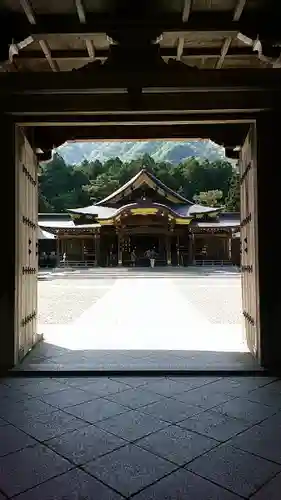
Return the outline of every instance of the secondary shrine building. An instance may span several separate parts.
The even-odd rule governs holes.
[[[133,250],[136,255],[136,266],[148,266],[147,250],[155,249],[156,255],[156,265],[171,265],[175,266],[240,264],[240,239],[234,236],[239,235],[240,217],[238,213],[223,213],[221,209],[194,204],[168,187],[147,170],[143,169],[124,185],[104,199],[93,205],[81,208],[70,209],[64,214],[39,214],[39,225],[44,232],[39,244],[39,266],[63,264],[69,265],[128,266],[132,263],[131,254]]]

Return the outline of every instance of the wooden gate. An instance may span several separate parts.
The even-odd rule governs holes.
[[[15,311],[15,329],[16,339],[15,352],[15,362],[19,362],[27,353],[38,340],[37,331],[37,282],[38,260],[38,232],[37,228],[38,214],[38,199],[37,160],[29,143],[21,129],[17,127],[15,144],[16,150],[16,251],[16,265],[15,302],[16,306]]]
[[[246,339],[249,348],[253,355],[258,358],[260,357],[260,338],[259,297],[258,268],[257,211],[257,171],[256,130],[255,124],[251,124],[249,131],[241,151],[240,162],[241,206],[241,260],[242,282],[242,306]]]

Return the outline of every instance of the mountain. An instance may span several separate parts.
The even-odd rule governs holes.
[[[224,149],[220,146],[209,140],[176,141],[156,140],[154,141],[127,141],[95,142],[70,142],[60,146],[57,150],[68,164],[79,164],[85,159],[93,161],[98,159],[103,162],[114,157],[118,157],[123,161],[129,161],[140,157],[147,153],[157,161],[167,161],[176,164],[191,156],[213,161],[224,158],[225,154]]]

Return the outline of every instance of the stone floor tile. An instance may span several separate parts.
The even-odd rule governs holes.
[[[24,392],[23,392],[7,385],[2,383],[1,385],[0,383],[0,401],[5,400],[3,399],[8,399],[15,402],[17,401],[21,401],[29,398],[28,397]]]
[[[125,496],[131,495],[154,482],[172,471],[176,466],[165,460],[152,454],[149,452],[133,445],[128,445],[87,464],[83,468],[91,474],[119,492]]]
[[[41,396],[50,394],[61,391],[65,389],[65,384],[59,382],[53,379],[49,379],[43,380],[38,381],[36,377],[32,380],[28,380],[20,389],[28,394],[33,397]]]
[[[146,488],[135,496],[134,495],[134,500],[238,500],[242,498],[217,486],[202,478],[183,469],[176,471],[153,484],[153,485]]]
[[[150,415],[145,414],[139,411],[131,410],[121,415],[118,415],[114,417],[96,423],[97,426],[114,434],[125,439],[130,442],[143,437],[154,432],[166,427],[168,423],[160,420]]]
[[[216,390],[217,392],[221,392],[236,397],[246,396],[248,394],[252,391],[260,387],[266,386],[276,379],[268,377],[260,377],[256,376],[254,377],[225,377],[221,378],[212,384],[212,390]]]
[[[165,378],[165,379],[154,381],[148,382],[146,388],[151,391],[156,393],[167,397],[175,395],[184,393],[184,392],[188,391],[188,385],[184,382],[177,381],[169,379],[170,378]]]
[[[89,384],[85,385],[84,390],[91,393],[95,394],[101,397],[104,396],[111,394],[119,393],[119,392],[130,389],[130,385],[113,380],[101,378],[96,380],[93,384]]]
[[[18,425],[20,429],[29,434],[35,438],[40,441],[44,441],[55,437],[70,431],[78,429],[87,425],[85,421],[79,419],[68,413],[59,410],[52,413],[39,415],[34,418],[24,418],[20,421]]]
[[[243,398],[236,398],[214,408],[214,411],[224,414],[227,416],[242,419],[250,423],[254,424],[262,421],[273,415],[277,410],[273,408],[260,403],[253,402]]]
[[[128,385],[133,388],[140,387],[144,388],[145,389],[146,384],[151,383],[154,381],[158,381],[162,379],[164,379],[164,377],[152,377],[146,376],[148,377],[129,376],[126,376],[122,377],[110,377],[112,381],[113,380]]]
[[[49,404],[56,407],[61,409],[79,404],[94,399],[94,396],[78,388],[64,388],[63,390],[50,394],[41,396],[40,399]]]
[[[178,423],[180,427],[191,430],[203,435],[211,437],[222,442],[227,440],[245,430],[248,429],[251,424],[245,421],[230,417],[212,410],[208,410]]]
[[[0,490],[10,497],[20,493],[64,472],[71,468],[71,464],[66,460],[58,456],[56,453],[42,445],[39,444],[33,447],[28,447],[18,452],[0,458],[0,468],[1,472],[0,479]]]
[[[184,383],[187,388],[187,390],[189,390],[205,386],[206,385],[212,384],[220,380],[222,378],[220,377],[203,377],[199,376],[195,377],[187,376],[169,376],[168,378],[176,382]]]
[[[236,447],[257,455],[264,458],[281,464],[281,423],[280,414],[277,419],[274,417],[270,418],[262,423],[251,428],[231,440],[229,443]]]
[[[136,442],[135,444],[179,465],[185,464],[207,451],[218,445],[219,443],[213,439],[191,432],[176,426],[170,426],[159,431]]]
[[[276,381],[264,387],[259,388],[253,391],[247,395],[247,399],[254,402],[262,403],[266,405],[274,407],[274,408],[281,409],[281,381]]]
[[[223,444],[218,447],[208,452],[203,456],[196,459],[185,467],[189,470],[241,496],[247,497],[254,493],[264,484],[277,474],[281,469],[278,465],[241,450],[239,450],[227,444]]]
[[[169,398],[165,398],[165,399],[155,403],[153,403],[141,408],[141,411],[152,415],[155,417],[171,423],[176,423],[187,418],[188,417],[199,413],[205,410],[202,408],[184,403],[175,399]]]
[[[178,395],[172,396],[177,400],[189,405],[193,405],[198,406],[205,409],[209,409],[218,405],[226,402],[233,398],[231,396],[221,392],[218,392],[211,387],[214,384],[209,384],[203,386]]]
[[[83,464],[114,450],[128,443],[122,439],[107,432],[93,425],[88,426],[72,432],[68,432],[47,442],[46,444],[58,453],[78,465]]]
[[[29,446],[36,445],[37,443],[36,441],[26,434],[12,425],[8,425],[0,427],[0,457],[4,456],[10,453],[20,450]]]
[[[114,394],[106,396],[107,399],[115,402],[125,406],[132,409],[136,409],[154,402],[160,401],[164,397],[155,393],[145,390],[139,387],[137,389],[133,388]]]
[[[280,473],[268,483],[264,486],[255,494],[251,497],[251,500],[280,500],[281,484],[281,473]]]
[[[44,483],[16,497],[19,500],[79,500],[120,500],[124,497],[122,497],[85,472],[78,469],[74,469]]]
[[[116,403],[100,398],[73,406],[65,408],[65,411],[85,421],[90,423],[94,423],[120,414],[128,411],[125,407]]]
[[[22,419],[34,418],[38,415],[43,414],[47,414],[55,411],[54,407],[38,399],[32,398],[28,398],[22,401],[12,401],[7,398],[5,401],[5,404],[0,405],[0,414],[3,418],[16,426],[21,423]]]
[[[3,426],[8,425],[8,422],[4,420],[1,418],[0,419],[0,427]],[[0,404],[2,404],[1,401],[0,399]]]

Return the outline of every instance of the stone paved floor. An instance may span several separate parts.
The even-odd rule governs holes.
[[[85,370],[123,369],[127,370],[168,369],[251,369],[256,367],[246,345],[242,327],[240,274],[233,269],[181,269],[177,268],[131,269],[116,269],[62,270],[56,273],[41,273],[39,280],[39,332],[44,334],[45,342],[36,348],[26,359],[20,368],[27,370]]]
[[[13,498],[20,500],[118,500],[131,498],[141,500],[280,500],[281,484],[281,381],[266,377],[241,377],[234,378],[196,377],[142,378],[138,377],[94,378],[9,378],[0,380],[0,499]]]

